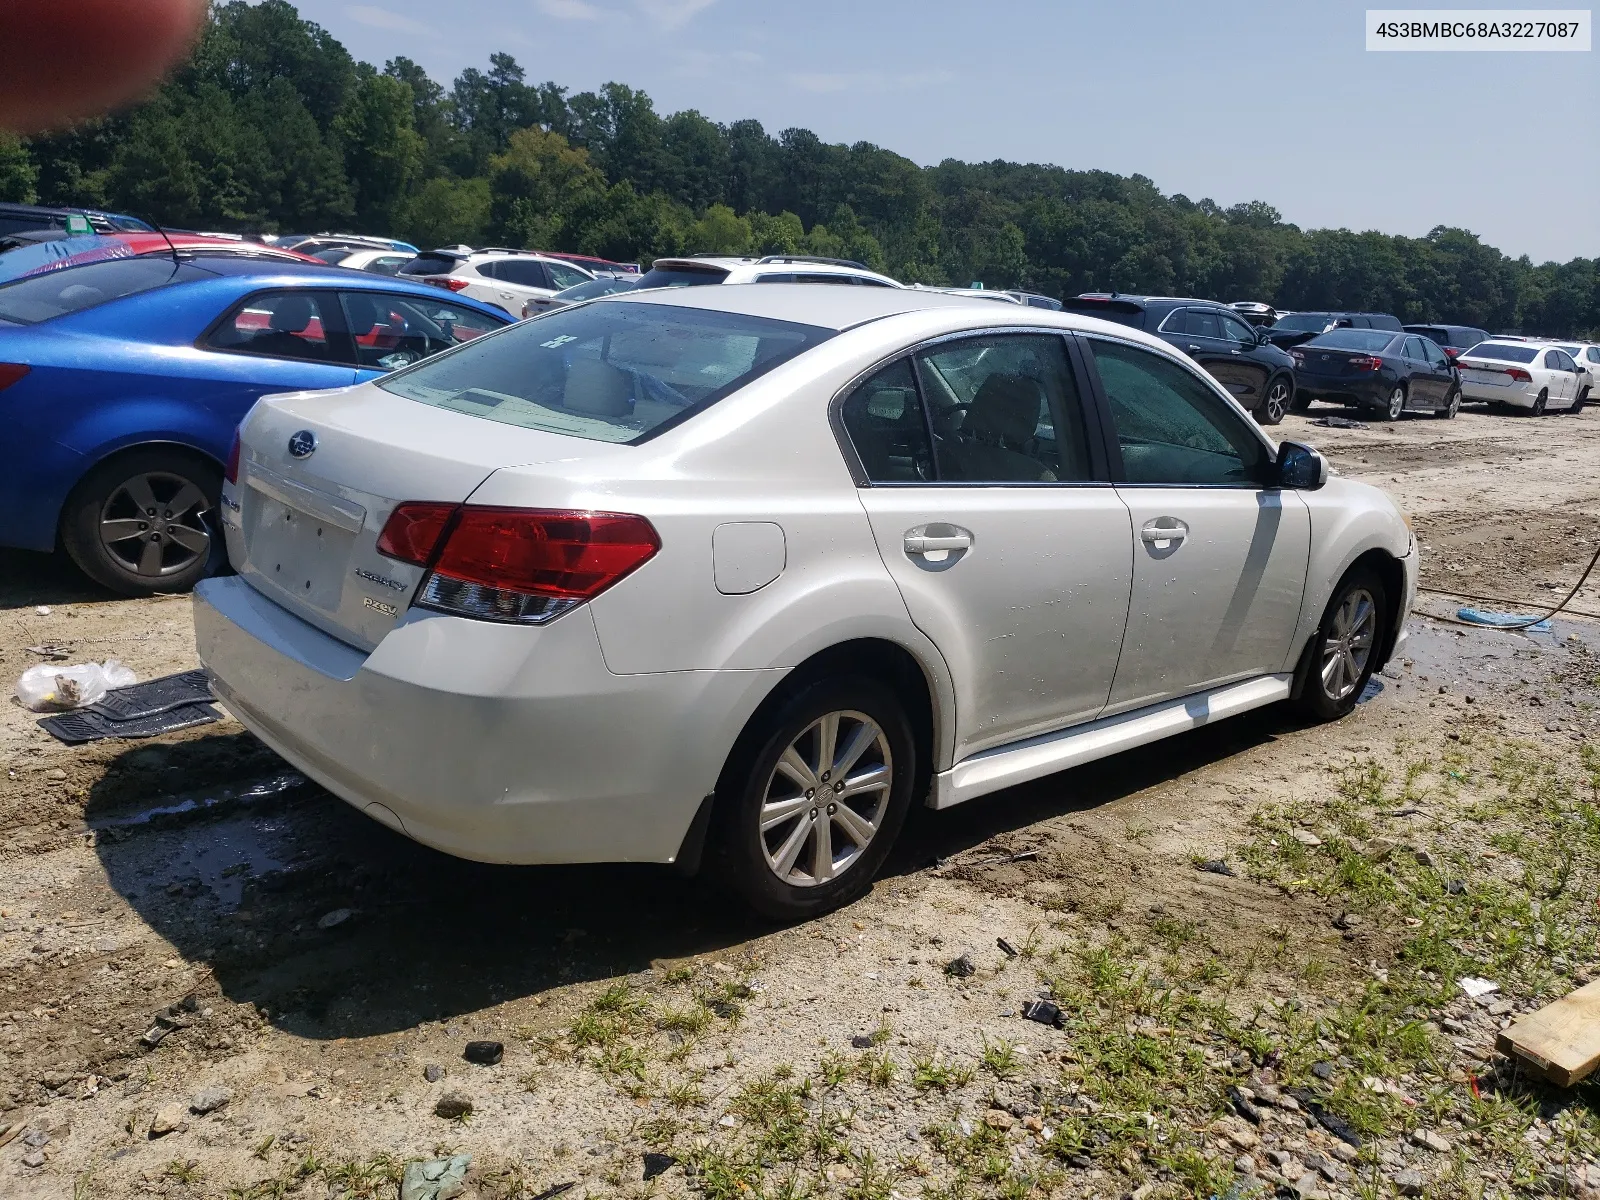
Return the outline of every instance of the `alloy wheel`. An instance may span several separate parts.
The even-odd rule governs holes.
[[[132,574],[151,579],[179,574],[210,555],[212,537],[203,519],[210,506],[201,488],[181,475],[160,471],[138,473],[112,490],[101,510],[98,529],[101,544],[110,558]]]
[[[1283,380],[1278,380],[1270,388],[1265,400],[1264,409],[1267,424],[1279,424],[1290,407],[1290,389]]]
[[[1377,628],[1377,605],[1371,593],[1364,588],[1357,587],[1348,592],[1334,613],[1324,636],[1321,659],[1321,675],[1324,692],[1331,700],[1340,701],[1350,696],[1360,682],[1373,649]]]
[[[1400,418],[1404,410],[1405,396],[1404,388],[1396,387],[1389,396],[1386,414],[1388,420],[1394,421]]]
[[[767,864],[780,881],[791,886],[809,887],[827,883],[854,865],[878,831],[889,808],[893,779],[893,760],[888,737],[878,723],[863,712],[844,710],[828,713],[809,725],[786,747],[767,782],[759,815],[759,835]]]

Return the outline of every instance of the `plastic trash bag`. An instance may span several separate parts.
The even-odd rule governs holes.
[[[1458,608],[1457,616],[1459,620],[1488,627],[1513,627],[1525,632],[1550,632],[1552,627],[1548,618],[1494,612],[1468,607]]]
[[[103,699],[109,690],[137,683],[137,675],[117,660],[110,659],[105,662],[65,666],[54,664],[41,664],[26,669],[16,684],[16,695],[24,706],[32,711],[67,711],[92,705]]]

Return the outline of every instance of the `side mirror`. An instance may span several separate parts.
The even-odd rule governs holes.
[[[1317,451],[1300,443],[1285,441],[1279,445],[1277,461],[1278,486],[1298,490],[1317,490],[1326,483],[1328,476],[1328,461]]]

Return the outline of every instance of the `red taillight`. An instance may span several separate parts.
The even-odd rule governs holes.
[[[542,624],[604,591],[652,558],[660,548],[660,539],[647,519],[635,515],[405,502],[394,510],[379,540],[378,549],[388,556],[432,567],[416,602],[431,609],[488,620]]]
[[[29,373],[31,368],[27,364],[0,363],[0,391],[19,381]]]
[[[237,484],[241,452],[241,439],[239,430],[236,428],[233,435],[225,466],[225,478],[228,483]]]
[[[426,278],[427,282],[454,292],[459,292],[470,286],[471,280],[450,276],[431,276]]]
[[[1383,363],[1382,358],[1363,356],[1353,356],[1348,361],[1349,366],[1358,370],[1376,371],[1382,369]]]
[[[1454,360],[1461,354],[1461,349],[1453,347],[1443,347],[1444,352],[1449,359]]]
[[[379,553],[417,566],[426,566],[432,558],[441,536],[450,518],[459,506],[455,504],[426,502],[404,502],[393,510],[375,545]]]
[[[1509,375],[1513,380],[1528,383],[1532,381],[1531,373],[1520,367],[1511,367],[1505,369],[1505,373]]]

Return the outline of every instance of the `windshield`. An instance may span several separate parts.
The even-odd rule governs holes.
[[[378,386],[415,401],[515,426],[615,443],[633,442],[706,407],[783,362],[833,336],[832,330],[756,317],[663,305],[621,303],[563,308],[381,381]]]
[[[0,286],[0,319],[28,325],[94,307],[112,300],[161,287],[169,283],[215,277],[191,263],[176,263],[167,256],[116,259],[46,272]]]
[[[1307,342],[1306,346],[1313,348],[1331,348],[1378,352],[1384,350],[1393,339],[1394,335],[1388,331],[1348,328],[1342,328],[1327,332]]]
[[[1327,314],[1299,313],[1280,318],[1271,328],[1278,330],[1322,332],[1331,322]]]
[[[601,297],[632,289],[639,284],[638,278],[624,279],[608,277],[601,277],[578,284],[557,293],[555,298],[573,302]]]
[[[666,267],[654,267],[639,278],[638,285],[642,288],[676,287],[712,284],[719,284],[729,275],[725,269],[712,266],[690,267],[683,264]]]
[[[1469,357],[1530,364],[1540,351],[1539,347],[1523,344],[1503,344],[1481,343],[1468,352]]]

